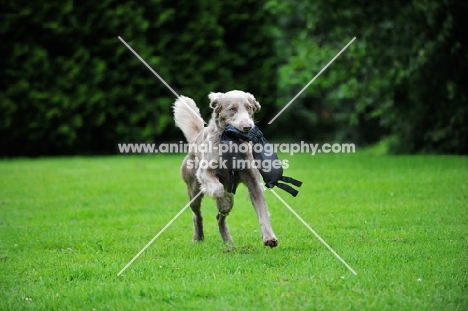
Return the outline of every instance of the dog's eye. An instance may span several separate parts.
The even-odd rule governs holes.
[[[236,112],[237,110],[237,108],[233,107],[229,109],[231,112]]]
[[[252,107],[251,106],[247,106],[246,108],[248,112],[252,112]]]

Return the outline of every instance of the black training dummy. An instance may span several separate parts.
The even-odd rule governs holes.
[[[266,187],[270,189],[276,186],[286,191],[295,197],[299,191],[284,183],[289,183],[297,187],[301,186],[303,183],[290,177],[283,176],[283,169],[281,163],[269,142],[265,138],[259,128],[255,126],[250,132],[243,132],[230,125],[227,125],[221,137],[221,144],[227,145],[223,150],[221,145],[219,150],[224,151],[221,155],[230,173],[231,177],[230,183],[228,191],[235,194],[238,182],[238,176],[236,172],[246,168],[236,164],[238,160],[245,160],[245,153],[241,152],[238,148],[231,148],[235,145],[239,146],[242,141],[248,141],[253,143],[252,152],[254,158],[257,162],[257,167],[262,176],[265,183]],[[259,149],[261,152],[254,152]],[[281,184],[279,181],[286,182]],[[259,144],[260,146],[254,147]]]

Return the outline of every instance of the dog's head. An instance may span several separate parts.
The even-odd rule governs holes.
[[[226,93],[209,93],[210,106],[213,110],[213,118],[220,129],[224,129],[227,125],[231,125],[243,132],[249,132],[254,126],[253,115],[260,110],[261,107],[252,94],[246,92],[234,90]]]

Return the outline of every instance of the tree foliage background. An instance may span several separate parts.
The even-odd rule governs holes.
[[[138,2],[109,0],[76,2],[72,0],[39,2],[2,1],[3,12],[0,21],[0,66],[0,154],[8,156],[25,155],[84,154],[117,153],[117,142],[157,142],[183,139],[172,120],[171,106],[175,96],[116,38],[120,36],[179,93],[195,98],[205,118],[209,117],[207,94],[212,91],[246,90],[255,95],[263,106],[258,122],[269,139],[298,139],[333,142],[348,141],[364,146],[383,140],[388,143],[391,153],[468,153],[468,90],[463,78],[468,68],[467,36],[463,34],[463,19],[468,11],[468,4],[462,1],[437,0],[399,1],[376,3],[360,1],[276,1],[189,1],[147,0]],[[269,127],[265,124],[354,37],[356,41]]]
[[[468,85],[463,77],[468,69],[467,35],[463,35],[464,16],[468,13],[468,2],[447,0],[439,1],[426,0],[381,2],[355,1],[319,1],[296,1],[284,3],[280,1],[270,1],[269,5],[280,18],[280,23],[278,35],[283,53],[279,82],[280,93],[291,96],[317,72],[353,37],[358,38],[307,91],[305,100],[295,103],[296,108],[288,111],[291,118],[303,120],[301,137],[314,138],[325,133],[339,140],[348,140],[368,145],[386,137],[391,151],[398,153],[428,152],[433,153],[468,153]],[[283,118],[284,126],[288,125]]]

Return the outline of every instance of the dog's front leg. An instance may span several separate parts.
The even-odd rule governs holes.
[[[241,173],[241,177],[249,190],[249,195],[258,217],[259,222],[260,224],[263,242],[265,246],[276,247],[278,244],[278,240],[275,235],[271,226],[270,220],[270,216],[268,210],[265,198],[262,184],[260,182],[260,177],[258,171],[251,170],[247,170]]]
[[[205,168],[198,168],[196,176],[200,183],[200,187],[203,192],[211,196],[216,197],[220,197],[224,196],[225,192],[224,186],[219,180],[215,173],[215,169]]]
[[[233,206],[234,202],[234,195],[230,193],[226,193],[224,197],[217,197],[216,200],[218,211],[217,219],[219,228],[219,231],[224,242],[228,243],[233,241],[228,229],[226,221],[226,218],[230,212]]]

